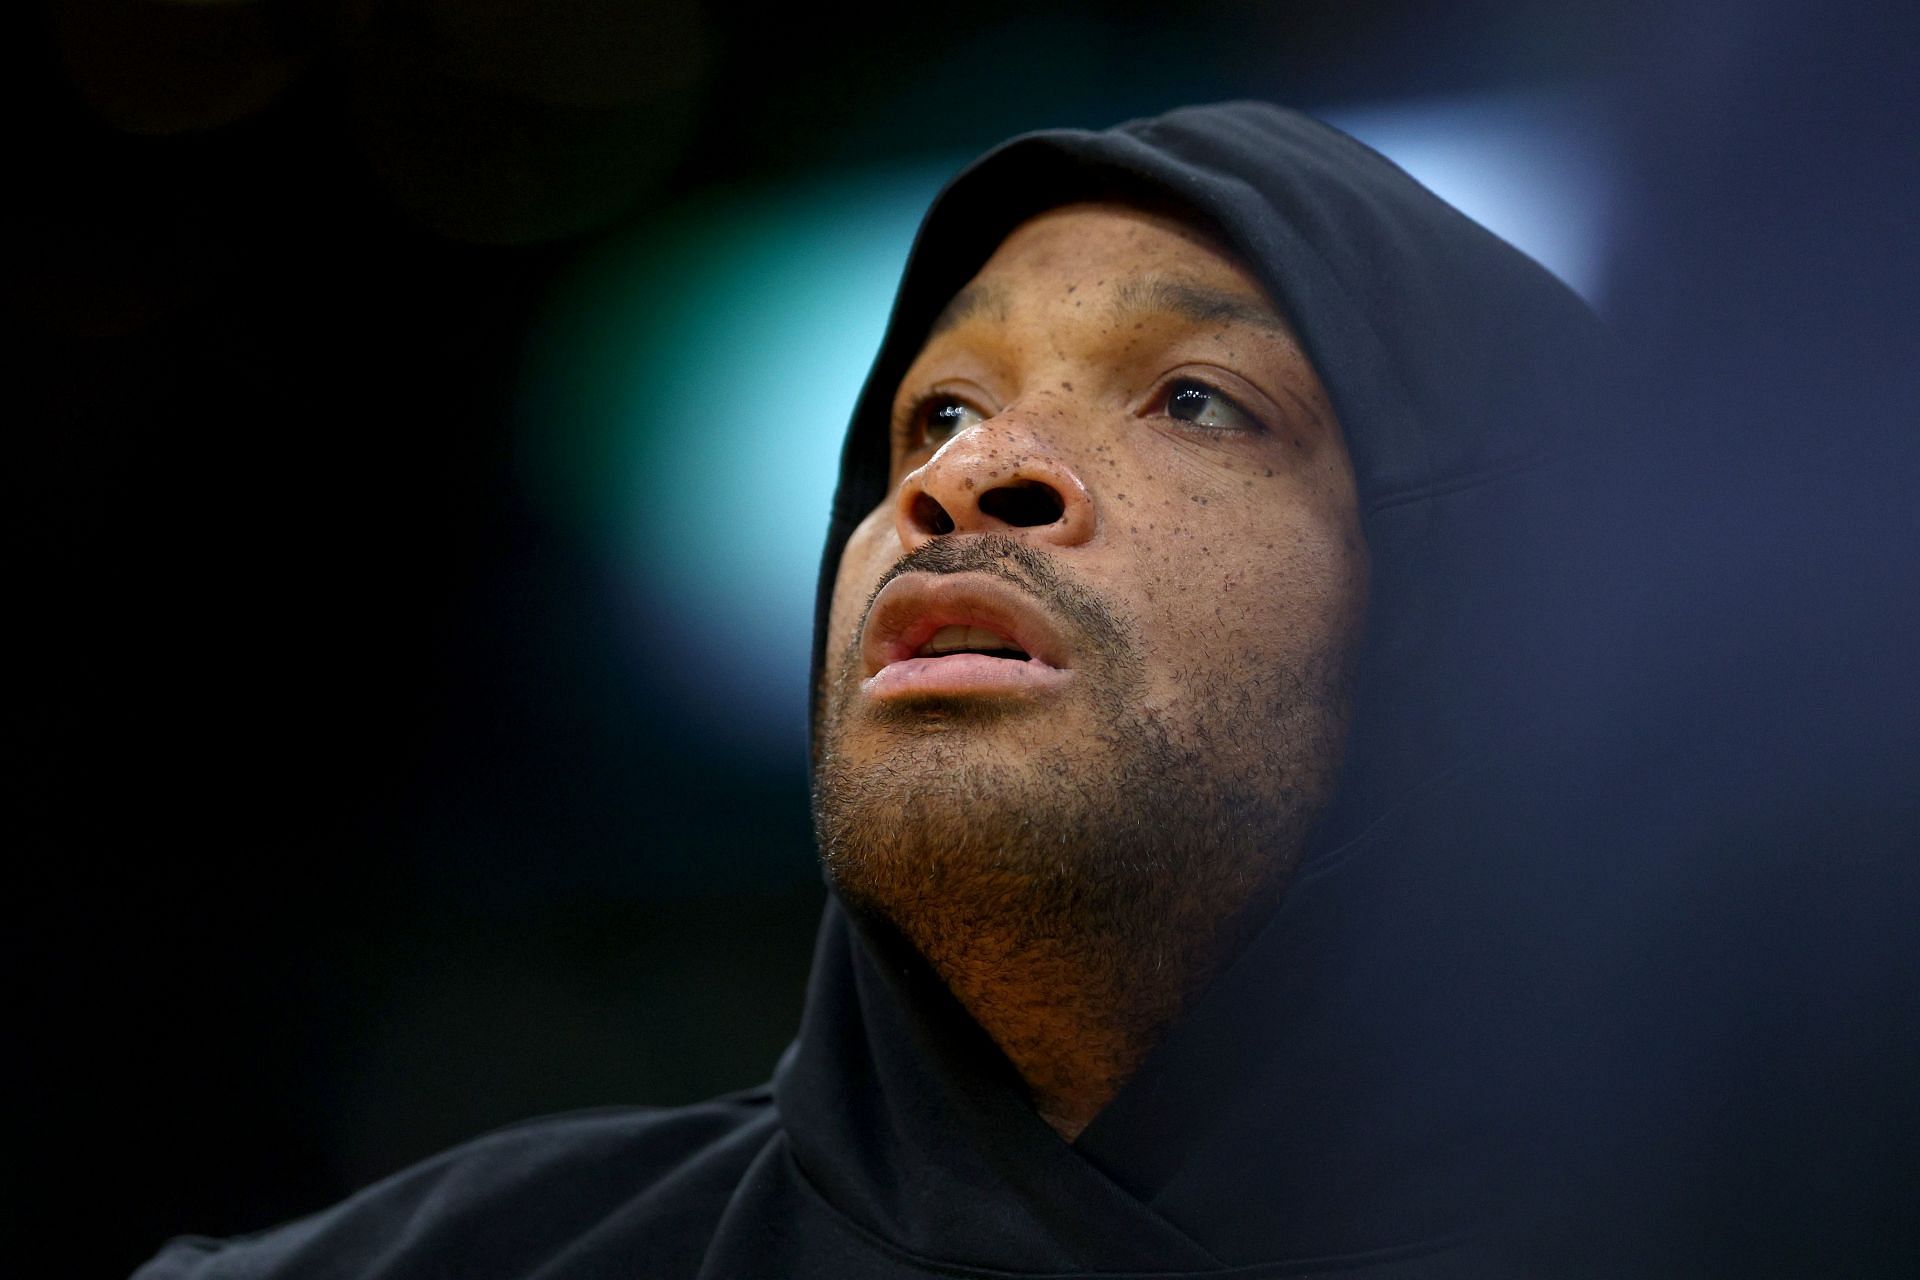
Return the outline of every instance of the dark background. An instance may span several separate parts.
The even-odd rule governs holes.
[[[1030,126],[1107,123],[1189,101],[1256,95],[1312,108],[1565,85],[1604,86],[1627,147],[1629,186],[1610,308],[1670,398],[1622,431],[1662,459],[1646,510],[1621,522],[1649,573],[1647,653],[1610,692],[1719,726],[1658,750],[1689,762],[1706,830],[1763,796],[1802,854],[1837,829],[1857,871],[1820,936],[1836,950],[1868,897],[1878,974],[1913,958],[1888,901],[1911,903],[1915,567],[1913,404],[1911,22],[1886,9],[1372,2],[887,6],[825,21],[804,6],[364,0],[329,3],[68,0],[8,16],[7,422],[17,875],[8,950],[18,1001],[1,1191],[16,1258],[60,1240],[71,1274],[124,1274],[174,1232],[237,1233],[286,1219],[487,1127],[574,1106],[682,1102],[763,1080],[796,1024],[820,890],[811,855],[803,752],[740,753],[613,619],[608,567],[540,501],[528,469],[543,427],[516,398],[543,304],[564,273],[609,237],[698,192],[836,167],[970,152]],[[1909,984],[1876,1001],[1846,972],[1883,1025],[1912,1028]],[[1789,858],[1770,883],[1799,886],[1833,873]],[[1912,1044],[1905,1032],[1862,1049],[1891,1062]]]

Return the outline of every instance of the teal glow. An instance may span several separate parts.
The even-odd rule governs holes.
[[[760,747],[803,743],[812,603],[841,436],[875,350],[919,219],[959,158],[913,168],[726,193],[640,229],[587,261],[557,299],[534,359],[526,408],[535,481],[549,501],[621,560],[652,641],[683,663],[708,728]],[[727,706],[706,701],[722,689]]]

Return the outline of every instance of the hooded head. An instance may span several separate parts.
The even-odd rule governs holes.
[[[1365,596],[1365,568],[1350,463],[1324,392],[1293,335],[1249,272],[1182,222],[1120,203],[1081,203],[1042,211],[1016,227],[944,311],[894,397],[889,493],[848,538],[830,610],[817,772],[822,857],[841,897],[897,926],[935,966],[1026,1076],[1039,1106],[1065,1133],[1077,1132],[1226,950],[1235,924],[1277,894],[1329,792],[1344,730],[1346,678]]]
[[[955,319],[950,305],[1014,230],[1040,213],[1096,200],[1125,206],[1224,259],[1272,305],[1337,431],[1372,574],[1358,729],[1342,782],[1341,825],[1323,828],[1319,844],[1339,843],[1412,785],[1476,749],[1527,693],[1556,611],[1544,606],[1554,553],[1528,544],[1527,534],[1552,526],[1564,492],[1550,465],[1592,446],[1600,407],[1602,331],[1591,311],[1557,280],[1353,139],[1298,114],[1252,102],[1181,110],[1103,132],[1062,130],[1024,136],[990,153],[949,184],[925,219],[900,287],[886,335],[849,427],[824,557],[815,628],[815,693],[826,690],[830,613],[848,539],[885,503],[899,509],[904,468],[892,445],[906,379],[940,321]],[[1119,493],[1090,494],[1075,472],[1092,527]],[[991,405],[975,405],[935,427],[948,433]],[[1032,444],[1030,419],[1009,448]],[[1184,553],[1196,564],[1213,554],[1194,545]]]
[[[817,819],[839,903],[830,908],[803,1037],[782,1071],[783,1112],[818,1183],[895,1242],[990,1266],[1035,1259],[1029,1218],[1065,1261],[1134,1266],[1171,1246],[1158,1226],[1091,1225],[1052,1147],[1042,1156],[1007,1038],[981,1036],[961,954],[983,932],[1000,931],[998,961],[1046,965],[1063,930],[1092,932],[1116,995],[1169,966],[1192,975],[1144,1013],[1135,1050],[1076,1148],[1123,1188],[1162,1187],[1227,1129],[1248,1132],[1240,1088],[1264,1097],[1265,1139],[1307,1151],[1300,1118],[1271,1112],[1272,1094],[1321,1069],[1330,1014],[1346,1034],[1421,1000],[1391,977],[1417,958],[1358,940],[1418,933],[1452,872],[1405,848],[1371,852],[1429,793],[1504,741],[1551,676],[1554,463],[1590,443],[1598,322],[1564,286],[1358,143],[1307,118],[1255,103],[1184,110],[1100,133],[1061,131],[1016,138],[956,178],[925,220],[842,456],[815,631]],[[941,1195],[894,1197],[895,1221],[858,1184],[882,1166],[889,1182],[933,1187],[979,1160],[1010,1200],[963,1228]],[[887,1141],[850,1164],[830,1153],[824,1114],[866,1105],[825,1081],[856,1069],[873,1080],[878,1113]],[[1365,1138],[1345,1134],[1345,1158],[1444,1141],[1424,1122],[1382,1133],[1376,1115]],[[1340,1073],[1359,1115],[1380,1106],[1372,1063]],[[1308,1217],[1318,1245],[1342,1246],[1352,1202]],[[1208,1246],[1264,1261],[1298,1242]],[[1284,1184],[1302,1173],[1284,1158],[1254,1172]],[[1395,887],[1371,900],[1353,887],[1384,873]],[[1312,1175],[1318,1195],[1340,1181],[1337,1162]],[[802,1100],[809,1079],[841,1096]]]

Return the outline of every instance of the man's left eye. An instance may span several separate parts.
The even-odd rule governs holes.
[[[1261,430],[1261,423],[1229,397],[1204,383],[1191,379],[1182,379],[1172,384],[1166,395],[1165,410],[1168,416],[1210,430],[1224,432],[1248,432]]]

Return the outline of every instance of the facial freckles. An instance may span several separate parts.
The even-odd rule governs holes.
[[[1121,206],[1080,204],[1038,215],[1011,234],[958,299],[903,379],[896,399],[891,495],[854,530],[840,565],[830,611],[823,698],[820,819],[832,869],[832,838],[889,842],[890,849],[841,850],[842,861],[947,858],[959,832],[991,829],[1003,863],[1025,829],[1044,824],[1050,856],[1060,856],[1059,822],[1105,809],[1152,809],[1163,826],[1189,806],[1191,827],[1246,830],[1242,861],[1283,862],[1326,796],[1345,730],[1345,672],[1364,614],[1366,570],[1350,463],[1333,412],[1312,368],[1255,280],[1227,255],[1176,222]],[[1019,546],[1042,558],[1059,593],[1081,593],[1115,621],[1119,647],[1087,646],[1062,683],[1008,696],[881,700],[872,695],[872,656],[861,651],[876,585],[933,543]],[[1032,608],[1056,616],[1064,600],[1008,571]],[[1275,867],[1210,870],[1213,880],[1247,885]],[[1158,798],[1113,793],[1114,784],[1150,788],[1159,775],[1173,790]],[[837,825],[833,807],[857,803],[864,817]],[[1070,618],[1058,626],[1068,650],[1081,641]]]

